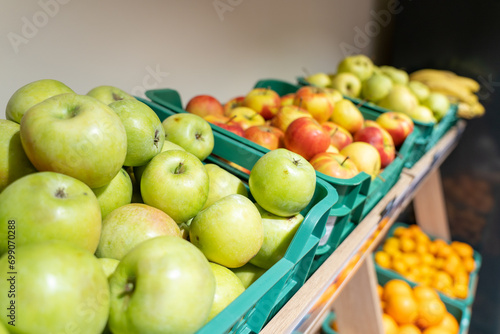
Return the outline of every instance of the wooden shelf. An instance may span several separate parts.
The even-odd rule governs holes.
[[[365,332],[362,324],[355,320],[358,313],[362,315],[362,322],[373,326],[370,332],[381,333],[381,327],[372,324],[380,324],[380,314],[373,310],[375,296],[372,289],[369,293],[359,284],[367,284],[374,276],[368,272],[372,269],[371,253],[383,239],[389,229],[410,202],[414,201],[417,221],[425,232],[449,239],[449,232],[440,180],[439,167],[456,146],[465,128],[465,121],[459,121],[456,126],[450,129],[436,145],[428,152],[410,169],[404,169],[399,180],[388,193],[359,224],[344,241],[305,283],[301,289],[292,297],[260,332],[264,334],[289,333],[318,333],[324,319],[336,301],[343,304],[343,311],[337,315],[339,327],[349,322],[353,325],[344,330],[342,334]],[[350,290],[359,298],[354,302]],[[360,312],[362,307],[366,312]]]

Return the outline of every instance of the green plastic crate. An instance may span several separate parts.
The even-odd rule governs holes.
[[[419,134],[409,158],[405,163],[405,168],[410,168],[427,152],[439,141],[448,130],[456,124],[459,119],[457,115],[458,108],[458,104],[451,104],[448,113],[436,124],[417,121],[414,121],[415,127],[419,130]],[[380,114],[390,111],[390,110],[379,106],[374,103],[357,98],[345,96],[343,97],[350,100],[355,104],[377,112]],[[305,86],[310,85],[305,79],[304,77],[298,77],[297,81],[300,86]]]
[[[304,220],[295,235],[284,257],[269,269],[242,294],[218,315],[197,332],[201,334],[224,333],[258,333],[263,327],[296,292],[304,283],[309,276],[311,268],[332,204],[338,200],[338,196],[334,188],[324,181],[318,178],[314,195],[308,206],[301,212],[304,216]],[[238,142],[228,143],[228,138],[214,132],[214,139],[215,143],[213,153],[205,162],[216,163],[232,172],[231,166],[221,162],[220,157],[230,160],[250,170],[261,155],[254,153],[249,157],[248,148],[237,150],[237,145],[244,145]],[[151,107],[162,121],[175,113],[151,101],[137,97],[137,99]],[[248,182],[249,175],[236,169],[237,174],[243,181]]]
[[[480,269],[482,262],[482,258],[480,254],[476,251],[474,251],[474,258],[476,266],[474,270],[470,274],[468,289],[469,293],[468,297],[464,299],[454,298],[450,297],[439,291],[438,292],[442,300],[450,304],[458,305],[456,306],[460,307],[470,307],[473,303],[475,295],[474,294],[474,288],[476,285],[478,277],[478,273]],[[384,268],[375,263],[377,271],[382,273],[386,276],[391,278],[395,278],[402,279],[409,283],[412,286],[416,286],[418,283],[410,280],[398,273],[390,269]],[[408,227],[409,225],[401,222],[397,222],[393,224],[388,232],[387,237],[393,236],[394,230],[398,227]],[[436,238],[429,236],[431,240],[435,240]],[[382,242],[379,249],[383,246],[383,242]]]
[[[443,300],[447,310],[449,312],[456,318],[458,322],[460,327],[459,334],[463,334],[467,333],[470,325],[471,313],[470,309],[462,305],[457,305]],[[329,312],[322,324],[321,330],[323,334],[340,334],[340,333],[332,329],[331,324],[336,318],[335,312]],[[383,285],[393,278],[377,268],[377,278],[379,284]]]

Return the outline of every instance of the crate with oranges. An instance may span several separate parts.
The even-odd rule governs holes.
[[[401,223],[395,223],[391,228],[387,237],[375,253],[374,258],[377,269],[383,271],[392,278],[403,278],[413,286],[417,284],[436,289],[444,300],[455,302],[469,306],[473,303],[474,289],[476,283],[478,270],[481,264],[481,256],[468,244],[457,241],[447,242],[438,238],[431,238],[420,229],[418,225],[409,225]]]
[[[461,334],[466,333],[469,327],[470,319],[470,311],[466,307],[450,304],[442,300],[436,290],[428,286],[418,285],[411,287],[409,283],[401,279],[392,279],[380,272],[377,272],[379,284],[377,285],[382,311],[382,321],[383,329],[385,334]],[[322,325],[322,334],[338,334],[335,313],[331,312],[325,319]]]

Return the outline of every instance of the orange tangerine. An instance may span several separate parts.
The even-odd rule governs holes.
[[[421,262],[423,265],[434,266],[435,262],[436,259],[435,259],[434,255],[431,254],[427,252],[422,254],[421,255]]]
[[[455,284],[453,287],[453,295],[458,298],[464,299],[467,298],[468,294],[468,285],[464,284]]]
[[[473,257],[474,253],[474,252],[473,248],[468,244],[463,242],[456,241],[452,241],[450,245],[455,251],[460,256],[464,258],[467,257]]]
[[[395,295],[412,295],[412,289],[411,287],[406,281],[398,279],[392,279],[385,284],[383,288],[382,298],[385,302],[386,301],[391,297]]]
[[[414,253],[405,253],[407,254],[403,254],[402,257],[403,261],[406,263],[409,268],[414,267],[420,264],[420,258],[418,254]]]
[[[448,312],[446,312],[442,320],[439,325],[441,327],[448,329],[452,334],[456,334],[458,333],[460,328],[457,320],[453,315]]]
[[[393,270],[404,276],[407,274],[408,270],[408,266],[404,260],[405,259],[399,258],[397,258],[392,261],[392,266],[391,266]]]
[[[428,252],[428,244],[426,243],[421,243],[417,241],[415,249],[415,251],[417,254],[421,254],[421,255],[429,253]]]
[[[384,293],[384,288],[379,284],[377,284],[377,293],[379,298],[382,299],[383,291]]]
[[[414,240],[408,237],[401,237],[400,239],[400,243],[399,248],[402,252],[407,253],[412,252],[415,250],[416,246],[416,244]]]
[[[417,319],[418,315],[418,305],[417,303],[411,294],[396,294],[398,295],[393,295],[386,301],[385,312],[389,315],[395,320],[398,325],[412,324]]]
[[[439,295],[436,290],[428,286],[420,285],[418,285],[413,288],[413,292],[414,298],[418,301],[420,301],[430,299],[439,299]]]
[[[444,303],[438,298],[432,298],[428,299],[423,299],[418,302],[418,314],[417,318],[415,322],[419,328],[425,328],[433,326],[439,325],[443,318],[447,310]]]
[[[442,270],[446,272],[451,275],[452,275],[459,270],[459,268],[462,264],[461,258],[456,254],[450,254],[446,259],[442,268]]]
[[[389,247],[393,246],[397,246],[395,247],[399,248],[399,244],[400,242],[399,238],[393,237],[389,237],[385,240],[384,245],[385,246]]]
[[[377,251],[374,256],[375,262],[380,266],[384,268],[390,268],[391,266],[391,257],[387,252],[383,251]]]
[[[384,313],[382,315],[382,321],[384,332],[386,334],[398,334],[398,326],[394,319],[388,315]]]
[[[443,241],[443,243],[439,248],[437,254],[438,258],[439,257],[445,258],[450,256],[455,251],[450,246]]]
[[[416,326],[412,324],[407,324],[409,325],[404,325],[399,327],[399,329],[398,334],[421,334],[421,333],[420,329]]]
[[[462,262],[464,267],[469,273],[473,271],[474,271],[476,264],[475,266],[475,261],[473,257],[462,257]]]
[[[397,226],[393,231],[393,236],[398,237],[402,236],[407,234],[407,228],[403,226]]]

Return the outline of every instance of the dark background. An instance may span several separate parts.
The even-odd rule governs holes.
[[[486,108],[485,116],[467,121],[467,127],[457,147],[441,167],[441,173],[452,238],[470,243],[482,255],[483,263],[480,271],[475,301],[473,305],[469,334],[487,334],[500,333],[500,214],[498,206],[500,202],[500,22],[500,1],[449,1],[409,0],[399,2],[404,10],[396,15],[381,37],[376,52],[377,64],[388,64],[405,69],[409,72],[423,68],[435,68],[453,71],[457,74],[470,77],[480,82],[482,88],[479,93],[480,101]],[[387,2],[381,2],[379,6],[387,6]],[[404,214],[411,213],[411,206]]]

